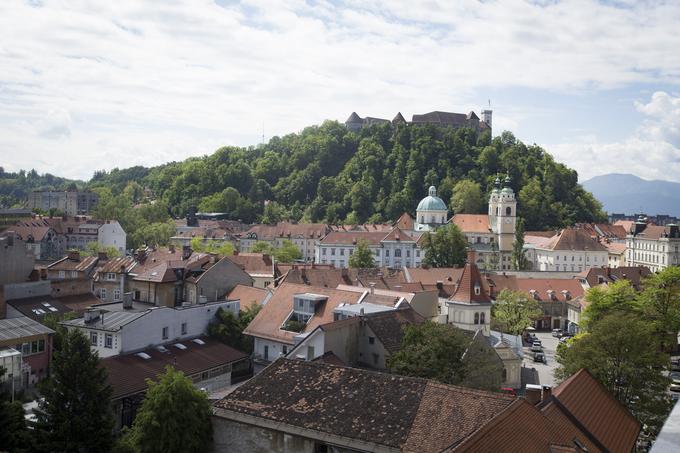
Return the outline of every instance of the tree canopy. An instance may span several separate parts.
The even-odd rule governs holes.
[[[433,267],[448,267],[461,266],[465,264],[468,242],[461,230],[454,223],[449,223],[437,229],[435,233],[425,233],[425,237],[423,240],[422,247],[425,253],[423,264]]]
[[[370,268],[375,266],[373,254],[369,248],[368,243],[364,240],[360,240],[357,245],[357,249],[353,252],[349,259],[349,268]]]
[[[138,411],[126,444],[131,444],[139,453],[201,453],[209,450],[212,440],[211,407],[206,394],[194,386],[191,380],[182,373],[168,366],[165,372],[159,376],[156,381],[148,380],[149,387]]]
[[[496,301],[492,309],[492,323],[503,332],[509,333],[515,335],[521,335],[534,319],[542,315],[542,311],[538,301],[527,297],[525,293],[503,289],[496,298]]]
[[[114,442],[112,433],[114,422],[110,404],[112,390],[108,383],[105,369],[99,366],[98,354],[90,351],[90,342],[81,331],[75,329],[67,333],[62,341],[61,349],[54,352],[50,377],[41,383],[40,390],[44,398],[36,411],[37,418],[36,431],[40,451],[55,451],[74,452],[78,451],[99,452],[109,452]]]
[[[456,184],[453,189],[453,194],[451,199],[450,208],[456,214],[462,213],[473,214],[478,214],[486,211],[487,200],[484,197],[479,183],[469,179],[463,179]]]

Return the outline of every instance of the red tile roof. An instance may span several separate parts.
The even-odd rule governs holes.
[[[381,241],[385,236],[387,232],[381,231],[332,231],[325,236],[319,243],[327,246],[336,244],[347,245],[353,245],[357,244],[362,240],[367,242],[369,246],[374,246],[379,245]]]
[[[315,223],[305,224],[307,223],[298,223],[280,222],[275,225],[268,225],[262,224],[253,226],[244,233],[241,237],[255,236],[257,240],[273,240],[277,238],[295,238],[320,239],[330,230],[329,226],[325,224]]]
[[[641,426],[640,424],[620,402],[609,393],[605,387],[586,370],[582,369],[563,382],[553,390],[552,395],[559,403],[563,407],[574,417],[602,444],[610,451],[623,452],[633,451]]]
[[[414,220],[412,216],[408,213],[404,212],[395,223],[395,226],[402,229],[403,230],[413,230],[414,228]]]
[[[269,290],[267,290],[239,284],[227,294],[226,299],[234,300],[236,299],[240,300],[240,309],[244,310],[255,305],[261,305],[266,296],[269,294]]]
[[[225,257],[236,264],[249,274],[274,275],[274,269],[271,257],[270,255],[259,253],[243,253],[235,252],[234,255]]]
[[[449,223],[452,223],[456,225],[465,233],[490,233],[491,231],[489,224],[489,217],[485,214],[456,214],[450,219]]]
[[[595,251],[607,251],[607,249],[595,239],[582,230],[572,229],[571,228],[561,230],[557,235],[553,237],[546,247],[547,248],[552,250]]]
[[[134,353],[116,356],[102,359],[100,363],[107,371],[109,384],[113,387],[112,399],[116,399],[145,391],[148,387],[146,379],[154,379],[164,372],[166,366],[171,366],[189,376],[234,362],[246,359],[249,355],[207,337],[200,337],[203,346],[189,339],[178,342],[184,345],[187,349],[180,349],[171,344],[166,345],[168,352],[161,352],[154,348],[149,348],[142,351],[151,358],[145,359]]]
[[[471,303],[486,303],[490,304],[492,302],[486,286],[486,282],[482,277],[477,266],[474,262],[475,252],[468,252],[468,261],[465,266],[456,289],[449,299],[449,301]]]

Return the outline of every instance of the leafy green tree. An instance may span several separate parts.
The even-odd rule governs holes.
[[[286,208],[282,205],[274,201],[271,201],[265,205],[263,215],[261,221],[262,223],[267,224],[274,225],[281,221],[286,220],[287,214]]]
[[[658,273],[653,274],[644,281],[644,288],[639,298],[644,316],[654,325],[662,350],[669,350],[672,344],[677,344],[677,334],[680,330],[680,267],[671,266]]]
[[[209,450],[212,442],[211,406],[205,393],[195,388],[191,380],[182,373],[168,366],[165,373],[159,376],[157,381],[147,380],[149,387],[137,414],[129,435],[131,444],[141,453],[201,453]]]
[[[638,296],[628,280],[620,280],[605,287],[597,286],[587,290],[585,297],[587,305],[581,316],[581,328],[588,330],[601,319],[610,314],[617,313],[628,313],[636,315],[641,315],[641,307],[638,300]]]
[[[521,335],[527,327],[531,325],[532,321],[542,315],[542,311],[538,301],[527,297],[521,292],[504,289],[497,297],[494,305],[492,309],[492,323],[496,325],[501,331],[515,335]]]
[[[129,199],[134,203],[140,202],[144,195],[144,191],[141,185],[135,181],[130,181],[128,183],[123,191],[123,196]]]
[[[224,241],[219,241],[211,239],[203,239],[199,237],[195,237],[191,239],[191,247],[193,251],[207,253],[213,253],[222,256],[231,256],[234,252],[234,247],[232,243]]]
[[[270,243],[263,241],[256,241],[251,248],[252,253],[261,253],[266,254],[273,255],[274,251],[274,249]]]
[[[472,386],[479,388],[497,388],[500,381],[502,365],[484,348],[478,347],[486,345],[476,345],[469,334],[448,324],[440,324],[427,321],[423,324],[406,326],[400,350],[390,356],[387,365],[391,372],[402,375],[432,379],[447,384],[456,384]],[[466,358],[464,354],[468,351],[474,352],[474,358]]]
[[[461,266],[465,264],[466,255],[466,251],[468,244],[464,235],[455,224],[451,223],[441,227],[433,234],[427,232],[423,242],[423,248],[426,254],[422,263],[432,267],[446,267]]]
[[[249,353],[253,352],[253,341],[252,337],[243,335],[243,331],[255,317],[262,307],[261,305],[252,305],[240,311],[238,318],[234,316],[232,312],[220,309],[216,313],[217,322],[211,323],[208,327],[208,334],[219,341],[241,351]]]
[[[486,206],[486,202],[483,197],[480,184],[474,181],[467,179],[465,179],[460,181],[454,186],[450,206],[455,213],[460,213],[477,214],[485,211]]]
[[[6,389],[0,386],[0,447],[5,451],[21,453],[25,452],[27,453],[33,451],[33,440],[26,425],[25,413],[20,400],[12,401],[12,396],[9,391],[10,385]],[[6,370],[0,366],[0,381],[2,381],[2,377],[6,374]]]
[[[517,222],[515,234],[515,239],[513,244],[512,257],[513,268],[516,270],[526,270],[528,267],[528,261],[524,252],[524,220],[520,217]]]
[[[110,404],[112,390],[108,383],[105,369],[99,366],[98,353],[91,353],[89,340],[78,330],[72,330],[65,335],[61,349],[54,352],[51,374],[49,378],[43,381],[40,389],[44,398],[36,411],[37,418],[36,431],[40,451],[79,452],[109,452],[113,444],[113,437],[112,433],[114,422]]]
[[[368,243],[364,240],[360,240],[357,245],[356,250],[352,254],[349,259],[349,268],[368,268],[375,267],[375,263],[374,259],[373,254],[369,248]]]
[[[274,250],[274,256],[278,262],[285,263],[289,263],[293,262],[302,258],[302,254],[299,248],[293,243],[289,240],[282,241],[282,245]]]
[[[606,387],[609,392],[629,409],[633,415],[654,434],[660,429],[671,407],[670,397],[667,392],[669,380],[661,371],[668,361],[667,356],[658,350],[653,325],[634,314],[619,311],[607,314],[592,324],[588,333],[576,337],[567,345],[558,346],[556,359],[560,365],[554,374],[560,379],[565,379],[582,368],[586,368]]]
[[[108,258],[112,258],[121,256],[120,251],[116,247],[110,246],[105,247],[101,245],[97,242],[92,241],[87,243],[84,250],[80,252],[82,254],[91,256],[96,255],[100,252],[105,252]]]

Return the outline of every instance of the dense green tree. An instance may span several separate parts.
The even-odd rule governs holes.
[[[6,388],[0,387],[0,449],[13,453],[33,452],[33,440],[26,425],[25,413],[22,404],[20,400],[12,401],[11,388],[6,380]],[[4,368],[0,366],[0,383],[6,372]]]
[[[512,262],[514,270],[526,270],[529,264],[524,251],[524,219],[518,217],[516,228],[514,241],[513,245],[512,256]]]
[[[349,259],[349,268],[370,268],[375,266],[373,254],[369,248],[368,244],[364,239],[358,242],[356,250],[352,254]]]
[[[591,325],[588,333],[577,336],[566,345],[558,346],[556,359],[560,365],[554,374],[560,379],[565,379],[582,368],[588,369],[607,389],[616,398],[627,407],[636,418],[652,433],[659,431],[671,407],[670,398],[667,392],[669,380],[661,371],[668,362],[667,356],[658,350],[652,324],[636,315],[625,311],[615,311],[600,318]]]
[[[667,351],[672,344],[677,344],[677,334],[680,330],[680,266],[671,266],[659,272],[653,274],[643,282],[644,288],[639,298],[644,316],[653,324],[662,349]]]
[[[120,251],[116,247],[110,246],[103,246],[97,242],[92,241],[85,245],[85,249],[80,252],[81,254],[86,255],[94,256],[101,252],[106,253],[108,258],[112,258],[121,256]]]
[[[454,187],[450,205],[452,210],[457,214],[463,213],[472,214],[477,214],[485,211],[486,209],[487,202],[483,197],[481,187],[479,183],[468,179],[465,179],[458,182]]]
[[[271,201],[265,205],[261,223],[267,224],[274,225],[283,220],[287,220],[287,211],[285,207],[277,202]]]
[[[260,253],[272,255],[274,251],[274,249],[271,245],[270,243],[263,241],[256,241],[251,248],[252,253]]]
[[[433,267],[446,267],[461,266],[465,264],[466,255],[466,251],[468,244],[464,235],[455,224],[451,223],[437,229],[436,233],[427,233],[423,241],[423,248],[425,252],[423,264]]]
[[[638,299],[638,295],[628,280],[620,280],[605,287],[600,286],[596,286],[587,290],[585,297],[587,305],[581,316],[581,327],[586,330],[590,329],[594,324],[607,315],[617,313],[621,313],[638,315],[641,314],[641,306]]]
[[[223,257],[233,255],[234,251],[234,247],[232,243],[225,241],[219,241],[211,239],[205,239],[198,237],[194,237],[191,241],[191,247],[193,251],[207,253],[213,253]]]
[[[300,250],[292,241],[288,240],[283,240],[281,246],[275,249],[273,253],[277,261],[281,263],[291,263],[302,258],[302,254]]]
[[[72,330],[65,335],[61,349],[54,352],[50,377],[42,382],[40,388],[43,398],[36,413],[37,417],[36,432],[40,450],[53,452],[109,452],[113,444],[112,432],[114,423],[110,399],[112,391],[108,384],[105,369],[100,367],[97,353],[91,353],[89,339],[78,330]]]
[[[212,337],[222,342],[243,352],[250,353],[253,351],[253,338],[249,336],[243,335],[243,331],[250,323],[260,311],[262,307],[261,305],[252,305],[240,311],[237,318],[232,312],[220,309],[215,313],[216,321],[208,326],[208,334]]]
[[[131,431],[129,443],[140,453],[202,453],[210,450],[212,440],[211,407],[206,394],[195,387],[190,379],[182,373],[169,366],[155,381],[148,380],[149,387],[138,411]]]
[[[496,298],[496,301],[492,309],[492,323],[502,331],[514,335],[521,335],[526,328],[530,326],[533,320],[542,315],[542,311],[538,301],[526,297],[526,293],[503,289]]]
[[[440,324],[427,321],[423,324],[406,326],[400,350],[392,354],[388,359],[388,367],[391,372],[402,375],[432,379],[447,384],[457,384],[489,389],[499,388],[502,366],[493,352],[489,353],[484,344],[477,345],[469,333],[448,324]],[[466,357],[466,352],[474,353],[474,357]]]

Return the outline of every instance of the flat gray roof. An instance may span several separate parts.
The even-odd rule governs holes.
[[[20,317],[0,320],[0,341],[19,339],[30,336],[42,334],[50,334],[55,333],[53,330],[28,317],[22,316]]]
[[[66,326],[99,330],[110,331],[118,331],[125,325],[150,312],[149,310],[141,312],[103,312],[96,320],[86,323],[84,318],[80,318],[72,320],[61,322],[62,325]]]

